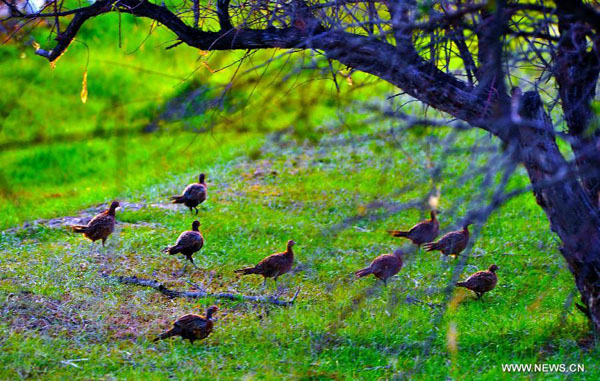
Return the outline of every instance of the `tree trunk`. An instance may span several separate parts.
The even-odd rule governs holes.
[[[531,91],[521,95],[517,90],[512,101],[518,106],[518,120],[514,121],[518,130],[518,147],[520,157],[528,172],[537,202],[543,209],[550,220],[551,228],[564,243],[560,250],[567,263],[569,268],[575,279],[576,285],[581,295],[582,306],[577,305],[590,319],[595,330],[600,333],[600,219],[597,211],[587,193],[578,180],[575,173],[561,154],[556,143],[551,119],[545,111],[538,93]]]
[[[571,146],[574,152],[582,183],[589,196],[596,207],[600,206],[600,132],[594,111],[590,105],[596,94],[596,87],[600,70],[600,64],[597,50],[600,46],[600,41],[596,38],[594,42],[594,49],[589,50],[587,39],[588,30],[584,22],[579,21],[574,13],[577,9],[576,2],[563,0],[558,2],[558,24],[561,38],[554,57],[555,64],[553,70],[558,87],[561,104],[568,129]]]

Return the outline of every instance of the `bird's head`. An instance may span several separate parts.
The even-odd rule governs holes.
[[[292,248],[296,243],[295,241],[291,240],[290,239],[287,243],[287,247],[290,248]]]
[[[496,264],[492,264],[489,268],[488,271],[495,273],[499,268]]]
[[[401,248],[397,248],[393,253],[395,256],[400,258],[405,255],[404,251]]]
[[[198,231],[198,230],[200,226],[200,222],[198,220],[194,220],[196,221],[193,221],[192,226],[192,230],[194,231]]]
[[[205,181],[205,174],[203,173],[202,172],[199,176],[199,183],[204,183]]]
[[[219,308],[217,306],[213,305],[213,306],[208,307],[207,312],[207,318],[211,318],[211,317]]]
[[[115,215],[115,211],[120,205],[121,204],[117,201],[113,201],[110,206],[107,212],[108,214],[113,216]]]

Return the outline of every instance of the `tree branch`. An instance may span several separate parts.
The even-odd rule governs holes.
[[[580,0],[556,0],[556,5],[560,12],[566,13],[570,15],[577,20],[588,24],[595,29],[597,33],[600,33],[600,13],[598,12],[587,4]]]
[[[185,291],[173,290],[168,288],[156,280],[141,278],[134,276],[113,276],[105,274],[101,274],[102,277],[114,280],[122,284],[135,285],[154,289],[166,296],[170,298],[185,298],[196,299],[210,297],[210,298],[223,299],[237,301],[246,301],[262,303],[270,303],[279,306],[288,306],[293,305],[300,291],[300,288],[297,289],[293,297],[288,301],[278,299],[272,296],[249,296],[240,294],[228,293],[210,293],[203,290],[193,291]]]
[[[65,31],[57,37],[58,44],[51,52],[40,49],[36,52],[52,62],[62,55],[85,21],[92,17],[111,11],[118,7],[119,11],[154,20],[162,24],[174,33],[184,43],[202,50],[265,49],[269,48],[314,49],[323,51],[328,57],[355,69],[372,74],[401,88],[408,94],[419,100],[453,116],[492,133],[505,141],[510,141],[510,132],[499,124],[489,123],[494,106],[482,101],[473,91],[473,87],[451,75],[440,70],[420,56],[410,41],[395,46],[375,38],[333,29],[325,30],[321,28],[309,29],[303,29],[295,27],[275,29],[269,28],[262,30],[241,28],[227,31],[211,32],[196,29],[186,24],[168,9],[146,1],[132,0],[108,0],[97,2],[76,14]]]
[[[193,6],[192,4],[193,9],[194,23],[194,28],[198,28],[199,24],[200,15],[199,4],[199,0],[193,0]]]
[[[35,53],[46,58],[51,62],[56,61],[66,50],[77,34],[82,25],[89,19],[104,13],[111,11],[112,7],[116,0],[110,0],[106,1],[98,1],[90,6],[84,8],[80,8],[76,13],[64,32],[59,34],[55,39],[57,42],[55,48],[49,51],[42,49],[36,49]]]
[[[231,22],[228,7],[229,9],[230,0],[217,0],[217,14],[221,30],[222,31],[227,31],[234,28]]]
[[[575,154],[580,172],[585,173],[600,167],[600,132],[596,127],[595,119],[597,118],[592,108],[591,103],[596,94],[596,86],[600,73],[600,62],[597,49],[600,45],[600,40],[596,35],[594,43],[597,45],[589,51],[587,39],[589,29],[580,21],[581,17],[579,10],[583,3],[575,0],[568,1],[557,1],[557,12],[559,23],[560,40],[554,60],[553,73],[557,83],[562,106],[570,137],[571,146]],[[582,177],[582,181],[591,200],[596,206],[600,205],[600,175]]]

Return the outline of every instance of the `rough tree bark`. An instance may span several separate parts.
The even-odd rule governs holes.
[[[543,108],[543,104],[538,93],[531,91],[522,95],[516,90],[513,101],[518,108],[518,118],[514,122],[518,129],[518,137],[519,155],[529,175],[537,202],[549,218],[552,230],[558,235],[563,243],[561,251],[575,280],[583,305],[579,307],[591,320],[596,330],[600,330],[600,217],[597,209],[592,203],[587,193],[570,169],[569,165],[560,152],[556,143],[553,125],[550,118]]]
[[[591,103],[595,96],[600,68],[599,52],[600,41],[597,37],[594,42],[594,49],[588,50],[587,38],[590,26],[578,19],[576,14],[579,10],[577,2],[569,0],[558,0],[557,4],[560,36],[556,57],[556,65],[554,73],[558,86],[561,104],[571,141],[571,146],[576,157],[577,165],[581,173],[586,173],[582,178],[582,182],[591,200],[597,208],[600,204],[600,132],[594,112],[591,107]]]

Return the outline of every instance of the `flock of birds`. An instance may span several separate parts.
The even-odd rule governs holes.
[[[435,242],[439,232],[439,223],[436,210],[432,210],[429,220],[421,221],[407,231],[395,230],[387,232],[394,237],[406,238],[419,247],[423,246],[426,251],[438,251],[447,256],[458,256],[467,246],[469,238],[468,222],[460,230],[447,233]],[[192,342],[206,338],[213,331],[213,315],[218,310],[218,306],[212,306],[207,309],[206,315],[188,314],[177,319],[169,330],[159,335],[154,341],[160,340],[175,336],[179,336]],[[296,243],[292,240],[288,240],[286,251],[269,255],[254,266],[239,269],[234,272],[243,275],[255,274],[263,276],[265,285],[267,278],[273,278],[276,283],[278,277],[290,271],[294,261],[293,247]],[[72,225],[73,232],[81,233],[93,242],[101,240],[104,248],[106,240],[114,230],[115,222],[115,212],[119,205],[119,201],[113,201],[107,210],[97,215],[86,225]],[[389,278],[397,274],[403,266],[403,250],[397,249],[394,253],[381,255],[375,258],[368,267],[355,272],[356,277],[364,277],[372,274],[386,285]],[[182,232],[174,245],[167,247],[162,251],[171,255],[182,253],[194,267],[193,255],[204,246],[204,238],[199,230],[200,224],[196,219],[192,224],[192,230]],[[456,283],[456,286],[466,288],[474,292],[478,298],[495,288],[497,281],[496,271],[499,267],[493,264],[487,270],[475,272],[464,281]],[[198,206],[207,199],[207,189],[204,173],[201,173],[197,183],[189,184],[180,195],[171,197],[173,203],[182,204],[198,214]]]

